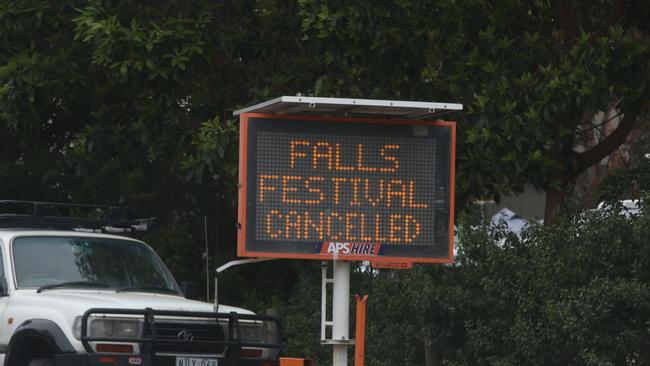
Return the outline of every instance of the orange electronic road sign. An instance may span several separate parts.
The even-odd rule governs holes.
[[[429,262],[448,263],[453,261],[453,230],[455,143],[455,122],[345,118],[245,113],[240,116],[240,172],[238,252],[239,256],[312,259],[366,260],[390,263]]]

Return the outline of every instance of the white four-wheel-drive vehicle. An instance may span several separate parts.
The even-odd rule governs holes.
[[[186,299],[176,281],[155,252],[144,242],[127,237],[93,232],[98,227],[107,228],[105,221],[73,220],[43,216],[43,208],[49,204],[29,203],[34,208],[28,214],[0,213],[0,360],[5,366],[147,365],[192,366],[221,366],[238,365],[277,366],[281,339],[280,325],[274,317],[256,315],[247,310],[220,305],[216,313],[215,305]],[[84,227],[85,232],[65,229],[71,226]],[[132,223],[122,220],[116,227],[129,227]]]

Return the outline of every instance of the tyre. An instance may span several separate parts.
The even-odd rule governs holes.
[[[30,361],[27,365],[28,366],[55,366],[55,362],[54,359],[48,359],[50,358],[46,359],[35,359]]]

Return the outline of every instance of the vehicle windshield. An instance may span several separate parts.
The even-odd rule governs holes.
[[[176,282],[157,255],[147,245],[127,240],[81,237],[40,237],[20,237],[13,240],[13,254],[17,288],[57,288],[59,284],[72,287],[79,284],[84,288],[95,288],[121,290],[133,288],[152,289],[161,289],[171,293],[179,293]]]

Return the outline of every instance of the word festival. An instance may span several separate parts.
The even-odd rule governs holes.
[[[419,191],[418,182],[401,171],[403,148],[398,144],[376,144],[371,148],[361,143],[351,145],[329,141],[302,139],[291,139],[278,142],[285,153],[280,159],[286,159],[281,171],[258,171],[256,177],[256,200],[258,208],[264,209],[260,216],[264,225],[263,232],[267,240],[349,242],[399,244],[410,244],[416,242],[423,230],[424,223],[430,221],[418,219],[418,214],[432,215],[432,195]]]

